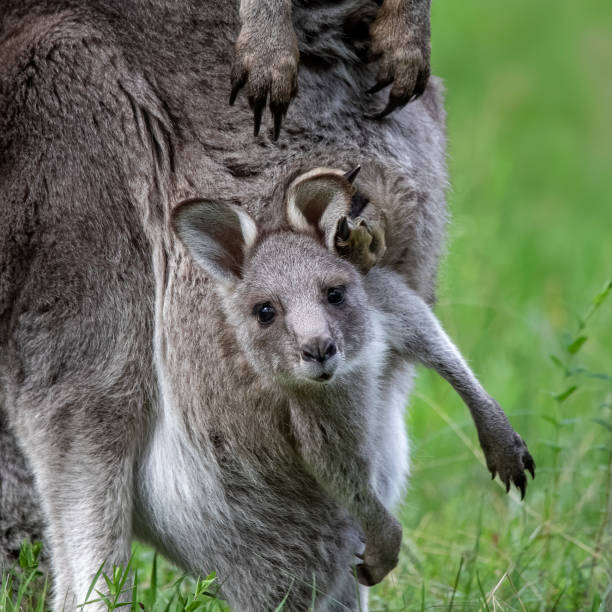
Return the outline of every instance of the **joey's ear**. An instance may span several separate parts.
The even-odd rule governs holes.
[[[289,185],[286,196],[287,217],[292,228],[303,233],[308,233],[322,240],[329,249],[333,251],[334,239],[338,221],[343,215],[348,215],[351,208],[351,199],[354,193],[354,189],[350,181],[341,170],[321,167],[314,169],[299,176]]]
[[[257,227],[250,215],[236,205],[196,199],[186,201],[178,205],[172,212],[172,227],[194,259],[212,278],[225,287],[229,287],[242,276],[242,271],[246,255],[256,241],[257,235]]]

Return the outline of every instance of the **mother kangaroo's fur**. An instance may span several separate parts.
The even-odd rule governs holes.
[[[170,221],[175,203],[195,197],[239,206],[250,215],[260,235],[273,234],[284,223],[286,185],[301,172],[321,165],[347,169],[361,163],[358,188],[384,210],[388,246],[383,265],[409,289],[431,306],[446,220],[444,115],[439,81],[432,79],[421,98],[378,123],[364,118],[385,105],[385,94],[362,95],[375,81],[375,67],[360,60],[378,3],[368,0],[320,1],[294,0],[293,19],[300,51],[299,94],[288,111],[279,140],[273,143],[271,129],[253,138],[251,110],[242,98],[227,106],[234,43],[240,28],[238,10],[232,1],[3,0],[0,15],[0,458],[0,566],[8,564],[23,534],[38,535],[44,521],[54,575],[55,610],[82,602],[98,566],[127,562],[133,535],[149,540],[184,567],[200,575],[217,569],[225,597],[236,610],[275,608],[288,592],[287,609],[304,610],[311,601],[314,576],[320,608],[356,608],[354,580],[349,571],[368,526],[361,525],[303,459],[289,397],[266,385],[241,352],[214,279],[200,268],[174,235]],[[407,474],[408,448],[402,414],[411,383],[412,366],[400,359],[374,361],[371,379],[356,376],[344,391],[375,402],[362,442],[367,446],[362,474],[386,508],[398,500]],[[338,429],[317,434],[342,458],[342,435],[352,436],[363,424],[336,417]],[[309,241],[295,274],[309,273]],[[326,386],[308,392],[315,401]],[[31,489],[29,472],[34,473],[36,494]],[[311,414],[302,423],[319,423]],[[23,454],[13,451],[15,437]]]

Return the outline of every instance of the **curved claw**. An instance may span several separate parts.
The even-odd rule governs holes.
[[[513,481],[516,487],[520,490],[521,494],[521,500],[524,500],[527,483],[526,477],[524,473],[521,473],[513,478]]]
[[[526,452],[526,453],[523,459],[523,463],[525,467],[525,468],[531,475],[533,480],[535,477],[535,463],[530,453]]]
[[[367,94],[372,94],[376,93],[380,91],[389,85],[393,82],[393,81],[393,78],[385,79],[379,81],[373,86],[367,90],[366,91]]]
[[[430,75],[429,71],[420,71],[417,78],[413,92],[413,98],[409,101],[413,101],[420,97],[424,92],[426,88]]]
[[[266,98],[261,99],[257,99],[251,104],[253,109],[254,117],[254,135],[256,138],[259,134],[262,118],[266,103]]]
[[[337,227],[337,236],[342,240],[346,241],[350,235],[350,231],[348,225],[347,217],[344,216],[339,219]]]
[[[274,122],[273,133],[273,139],[274,141],[278,140],[282,126],[282,122],[287,112],[288,108],[288,104],[284,104],[274,103],[270,102],[270,110],[273,117]]]
[[[395,110],[404,106],[410,101],[410,98],[398,97],[391,94],[387,103],[386,107],[381,111],[372,115],[369,115],[368,118],[377,120],[381,119],[385,117]]]
[[[233,106],[240,91],[246,83],[248,74],[247,72],[243,72],[239,77],[232,79],[232,87],[229,100],[229,105]]]
[[[365,564],[360,564],[355,566],[358,581],[361,585],[369,587],[374,585],[376,582],[371,575],[371,574]]]

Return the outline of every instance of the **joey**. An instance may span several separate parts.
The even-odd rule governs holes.
[[[498,473],[508,488],[511,481],[525,494],[525,470],[534,474],[534,463],[522,439],[516,434],[498,404],[485,392],[425,302],[394,272],[380,265],[363,265],[367,255],[380,264],[370,246],[382,233],[381,224],[353,221],[355,189],[342,171],[318,167],[297,177],[286,190],[286,216],[290,228],[264,232],[246,212],[233,204],[195,200],[178,205],[173,214],[174,229],[198,265],[214,280],[226,320],[235,335],[238,347],[255,375],[250,393],[260,393],[271,384],[279,393],[278,410],[288,402],[291,442],[304,468],[330,496],[357,520],[365,535],[365,547],[355,573],[362,585],[377,584],[396,565],[401,541],[401,527],[382,502],[371,482],[375,450],[372,446],[371,428],[376,421],[376,383],[393,353],[408,362],[420,362],[447,379],[470,408],[490,470]],[[375,214],[366,206],[360,214]]]
[[[333,241],[337,217],[350,209],[350,201],[344,189],[346,180],[340,171],[318,169],[295,180],[287,191],[287,217],[293,230],[261,234],[251,216],[235,205],[194,200],[176,207],[172,220],[177,233],[195,260],[213,278],[221,299],[225,316],[250,367],[262,381],[255,382],[254,391],[270,384],[281,390],[282,397],[289,403],[292,442],[305,468],[328,494],[357,519],[366,536],[362,562],[356,567],[360,583],[369,586],[378,582],[397,564],[402,528],[381,502],[371,483],[373,449],[369,422],[375,418],[371,406],[376,364],[371,363],[372,353],[379,350],[380,332],[370,310],[362,276],[353,265],[335,255]],[[364,378],[364,384],[355,384],[355,379]]]

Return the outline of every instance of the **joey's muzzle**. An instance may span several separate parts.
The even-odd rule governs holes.
[[[308,378],[316,381],[323,382],[330,380],[335,372],[339,363],[337,346],[330,337],[326,336],[312,338],[308,341],[301,344],[300,349],[300,358],[304,372]]]

